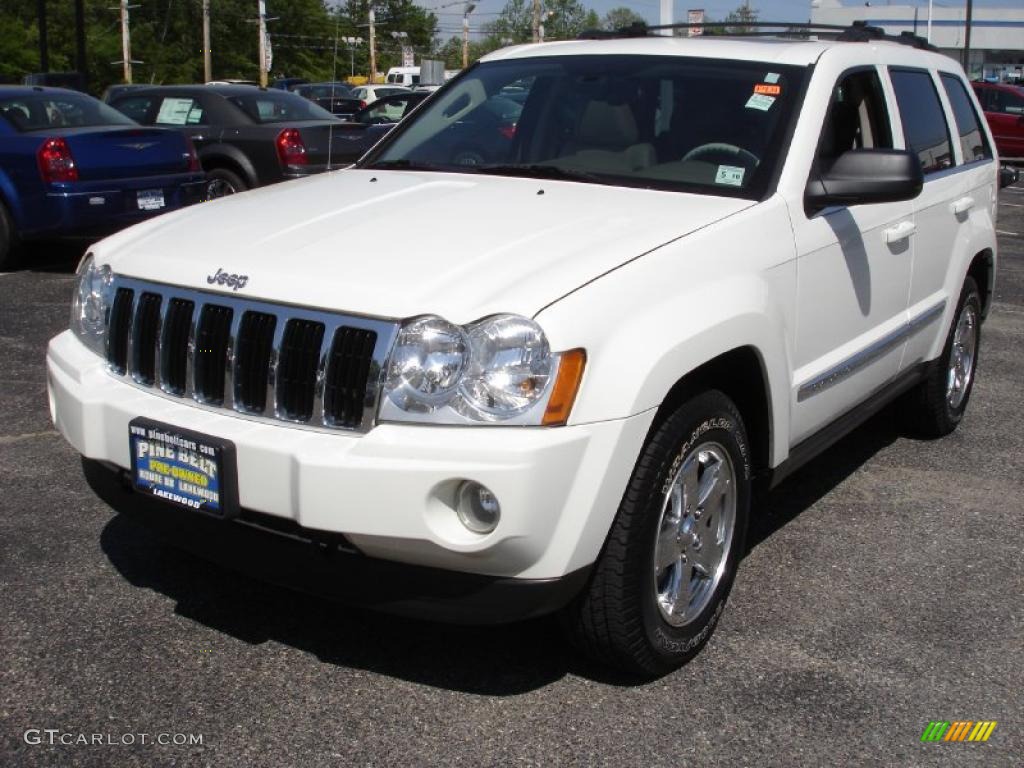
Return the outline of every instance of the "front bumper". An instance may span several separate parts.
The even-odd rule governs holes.
[[[598,557],[653,416],[653,411],[625,419],[558,428],[492,427],[447,427],[381,424],[365,434],[323,432],[258,422],[192,407],[189,402],[135,387],[107,374],[104,362],[87,349],[68,331],[52,339],[48,351],[48,385],[51,413],[56,427],[83,456],[125,469],[129,466],[128,423],[137,415],[232,441],[236,448],[241,508],[292,522],[306,530],[343,534],[358,552],[373,558],[492,577],[554,580],[587,567]],[[453,508],[456,486],[467,478],[484,484],[496,494],[503,512],[497,529],[484,536],[462,527]],[[167,506],[167,516],[185,514]]]

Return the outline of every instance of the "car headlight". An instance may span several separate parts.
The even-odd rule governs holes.
[[[554,355],[542,330],[534,321],[517,315],[503,314],[486,318],[462,328],[435,316],[416,318],[406,322],[400,331],[388,363],[380,414],[381,420],[458,424],[483,423],[522,424],[564,424],[582,374],[582,349]],[[559,385],[557,373],[564,368],[568,378]],[[557,412],[549,415],[547,406],[557,400]],[[561,365],[567,355],[573,358],[574,364]],[[570,390],[567,406],[565,394],[557,395],[558,390]]]
[[[113,293],[113,273],[108,265],[97,267],[91,253],[82,260],[77,270],[77,284],[73,295],[70,326],[73,331],[83,343],[98,355],[104,355],[107,320]]]

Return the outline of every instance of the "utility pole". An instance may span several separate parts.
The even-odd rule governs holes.
[[[75,0],[75,14],[76,64],[76,69],[82,75],[83,83],[87,78],[86,46],[85,27],[84,0]]]
[[[469,16],[475,8],[476,4],[472,2],[467,2],[464,9],[463,22],[463,35],[462,58],[462,68],[466,69],[468,66],[469,28]]]
[[[266,50],[266,11],[265,0],[258,0],[258,24],[259,42],[258,46],[259,66],[259,77],[260,87],[266,88],[268,84],[268,78]]]
[[[375,83],[376,71],[376,52],[375,29],[375,10],[372,3],[369,8],[369,55],[370,61],[369,84]]]
[[[532,40],[535,44],[540,41],[540,34],[539,30],[540,26],[540,0],[533,0],[532,31]]]
[[[37,0],[37,23],[39,38],[40,72],[49,72],[48,43],[46,9],[45,0]]]
[[[203,26],[203,48],[204,70],[204,82],[208,82],[212,80],[211,44],[210,37],[210,0],[203,0],[202,8]]]
[[[971,73],[970,68],[970,54],[971,32],[973,9],[973,0],[967,0],[966,5],[965,34],[965,38],[963,66],[969,78]]]
[[[128,84],[132,84],[132,68],[129,17],[129,7],[128,0],[121,0],[120,5],[120,16],[122,39],[122,57],[124,82]]]

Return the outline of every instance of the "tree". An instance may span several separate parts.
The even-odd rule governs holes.
[[[541,13],[544,20],[545,40],[557,40],[574,39],[585,29],[599,27],[599,18],[595,12],[589,11],[577,0],[544,0],[541,6]],[[533,11],[532,0],[508,0],[496,20],[485,25],[484,30],[489,38],[493,40],[495,46],[532,42],[533,36]]]
[[[738,7],[727,15],[724,21],[725,33],[734,35],[747,33],[755,29],[750,25],[759,21],[759,11],[745,4]]]
[[[634,24],[641,24],[645,23],[644,17],[627,7],[617,7],[608,11],[600,22],[600,28],[611,31],[627,28]]]

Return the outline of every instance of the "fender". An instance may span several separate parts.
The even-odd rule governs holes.
[[[711,226],[613,271],[614,279],[600,278],[541,311],[536,318],[547,334],[554,350],[583,347],[587,350],[587,368],[569,423],[575,424],[627,417],[659,406],[670,389],[687,374],[720,355],[745,346],[756,351],[767,383],[771,430],[768,462],[773,466],[788,456],[792,359],[790,344],[796,275],[792,234],[782,202],[775,198],[729,219],[723,226]],[[758,230],[758,248],[752,249],[739,233]]]
[[[206,168],[208,164],[213,165],[220,159],[226,160],[241,170],[246,182],[252,187],[260,186],[260,180],[254,166],[244,153],[232,145],[218,142],[204,146],[198,153],[201,164]]]

